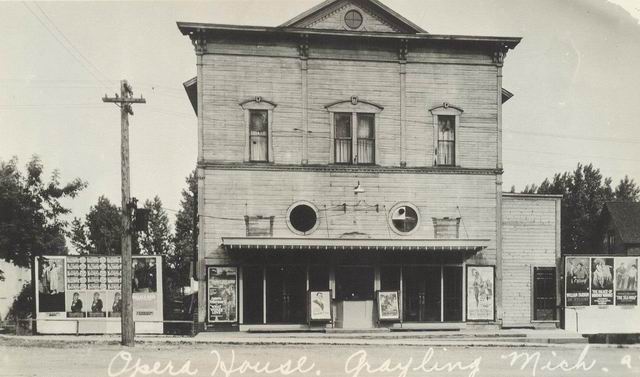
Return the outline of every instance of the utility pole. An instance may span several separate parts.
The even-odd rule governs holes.
[[[115,94],[115,97],[103,97],[102,100],[107,103],[114,103],[121,109],[121,182],[122,204],[122,224],[123,232],[121,236],[122,257],[121,291],[122,301],[121,324],[122,345],[133,347],[134,343],[135,331],[133,317],[132,292],[132,256],[131,245],[132,241],[130,188],[129,145],[129,115],[133,115],[131,105],[135,103],[146,103],[146,100],[142,98],[133,98],[133,92],[131,87],[126,80],[121,80],[120,95]]]

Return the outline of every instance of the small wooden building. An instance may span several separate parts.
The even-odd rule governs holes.
[[[184,84],[198,118],[198,160],[200,232],[198,266],[199,294],[198,322],[202,329],[227,328],[303,329],[332,326],[343,328],[459,328],[470,326],[536,327],[555,324],[557,301],[556,267],[559,256],[559,197],[502,194],[502,105],[513,95],[502,87],[502,69],[507,52],[518,45],[520,38],[431,34],[376,0],[328,0],[277,27],[265,27],[178,22],[179,30],[193,41],[197,60],[197,77]]]

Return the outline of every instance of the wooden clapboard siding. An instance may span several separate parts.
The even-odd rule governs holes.
[[[489,247],[476,258],[480,261],[495,264],[496,209],[495,190],[495,176],[489,175],[394,174],[388,173],[354,175],[347,173],[278,171],[252,171],[225,169],[206,169],[204,180],[204,213],[225,219],[207,218],[201,232],[206,244],[206,256],[210,258],[221,258],[225,255],[219,248],[222,237],[241,237],[246,235],[244,216],[274,216],[273,237],[299,237],[288,228],[286,218],[287,209],[298,200],[311,201],[320,211],[319,227],[310,237],[327,238],[338,238],[345,233],[360,232],[368,235],[372,238],[435,238],[432,217],[463,217],[459,238],[487,238],[492,240]],[[408,201],[417,207],[420,213],[419,229],[408,236],[397,235],[389,226],[388,218],[390,210],[397,202]],[[366,192],[356,197],[352,191],[358,180]],[[370,206],[379,204],[379,213],[372,206],[363,212],[364,206]],[[344,202],[349,206],[345,214],[341,206]],[[351,206],[360,203],[357,211]]]
[[[557,240],[559,229],[557,222],[556,210],[560,199],[550,198],[523,197],[504,195],[502,201],[502,244],[503,266],[503,292],[504,326],[515,326],[531,324],[533,319],[532,308],[532,296],[533,292],[532,279],[533,267],[551,267],[556,266]]]

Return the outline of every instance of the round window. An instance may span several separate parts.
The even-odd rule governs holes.
[[[345,15],[345,24],[351,29],[357,29],[362,25],[363,19],[361,13],[355,10],[349,10]]]
[[[404,203],[405,204],[399,204],[394,207],[393,208],[390,213],[390,218],[392,226],[395,231],[400,234],[406,234],[410,233],[416,229],[419,221],[419,217],[417,209],[412,205]]]
[[[313,232],[318,227],[318,214],[316,208],[311,203],[305,202],[300,202],[290,206],[287,217],[288,224],[293,232],[305,235]]]

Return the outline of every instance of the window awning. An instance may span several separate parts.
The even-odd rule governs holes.
[[[223,237],[223,248],[228,251],[262,251],[279,250],[329,251],[340,250],[365,251],[422,251],[445,252],[477,252],[487,247],[490,240],[486,239],[378,239],[356,238],[347,239],[343,238],[276,238],[254,237]]]

